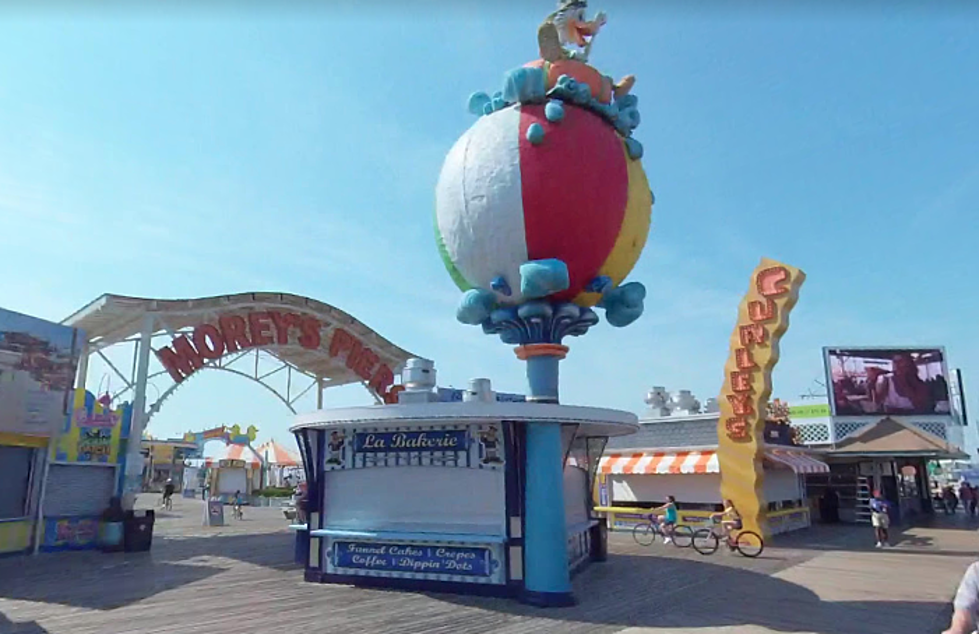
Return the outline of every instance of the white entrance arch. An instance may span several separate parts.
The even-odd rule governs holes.
[[[247,378],[269,390],[294,414],[297,400],[315,388],[318,407],[322,407],[322,393],[325,388],[361,382],[379,402],[393,399],[392,386],[406,359],[417,356],[388,341],[354,317],[330,305],[308,298],[285,293],[244,293],[232,295],[176,300],[138,298],[105,294],[61,322],[84,332],[85,340],[79,364],[77,387],[86,387],[89,355],[97,354],[124,384],[112,399],[131,395],[133,410],[130,438],[140,438],[148,421],[186,380],[203,370],[219,370]],[[127,453],[126,484],[127,502],[131,504],[141,479],[140,442],[130,442]],[[103,353],[106,348],[130,344],[133,348],[133,364],[127,375]],[[170,382],[147,407],[147,385],[150,380]],[[160,368],[151,373],[151,360],[155,359]],[[286,379],[284,388],[279,381],[283,373]]]

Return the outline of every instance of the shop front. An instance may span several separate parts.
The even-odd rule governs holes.
[[[0,484],[0,556],[28,552],[34,549],[43,533],[40,510],[52,441],[65,421],[78,355],[79,334],[76,330],[0,308]]]
[[[708,523],[712,514],[723,510],[720,488],[720,471],[716,446],[649,450],[616,450],[603,456],[599,469],[597,493],[600,506],[596,510],[605,513],[611,530],[632,530],[635,524],[646,519],[650,509],[664,504],[670,495],[677,500],[679,523],[693,526]],[[811,523],[805,480],[811,474],[826,473],[830,468],[812,453],[802,449],[780,449],[768,448],[761,465],[763,476],[763,499],[767,507],[766,517],[768,533],[777,534],[807,528]]]
[[[838,499],[838,515],[832,512],[834,505],[819,505],[821,520],[860,523],[870,523],[869,502],[875,491],[879,491],[890,504],[893,523],[906,524],[933,513],[928,472],[928,461],[968,458],[966,454],[953,445],[916,427],[893,418],[885,418],[838,443],[836,447],[825,452],[831,472],[809,477],[807,481],[808,496],[819,500]]]
[[[121,494],[123,483],[124,459],[132,408],[126,403],[114,409],[108,404],[108,397],[98,400],[89,392],[79,389],[74,392],[73,407],[54,443],[50,453],[46,479],[42,493],[42,513],[43,529],[39,550],[46,552],[89,549],[97,546],[99,524],[102,512],[109,506],[110,499]]]

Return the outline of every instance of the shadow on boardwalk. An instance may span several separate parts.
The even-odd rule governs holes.
[[[228,564],[216,564],[209,560],[218,557],[275,569],[299,569],[292,561],[293,545],[290,534],[281,533],[245,534],[200,537],[155,539],[153,549],[146,553],[104,553],[93,551],[69,553],[43,554],[36,558],[27,556],[0,560],[0,598],[48,603],[99,610],[112,610],[134,603],[163,592],[203,580],[227,570]],[[8,631],[0,627],[0,634]]]
[[[49,631],[40,626],[35,621],[16,623],[8,619],[0,612],[0,631],[4,634],[49,634]]]
[[[647,556],[611,555],[607,563],[589,568],[575,580],[575,594],[580,603],[572,608],[543,610],[508,601],[439,595],[442,600],[526,617],[541,616],[569,625],[573,623],[613,626],[612,631],[630,627],[667,628],[710,628],[754,625],[785,632],[817,632],[821,634],[865,634],[869,632],[903,633],[913,631],[898,628],[901,622],[921,623],[922,614],[940,612],[943,604],[930,602],[882,601],[826,602],[802,586],[752,571],[695,559],[667,559]]]

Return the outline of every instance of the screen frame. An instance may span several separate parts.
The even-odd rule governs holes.
[[[855,414],[841,414],[837,412],[836,401],[833,391],[833,382],[832,371],[830,363],[831,351],[844,351],[853,352],[866,351],[870,352],[879,351],[923,352],[938,351],[942,356],[943,375],[949,387],[952,380],[948,373],[949,367],[947,352],[945,346],[939,345],[908,345],[854,346],[839,345],[835,346],[824,346],[822,352],[827,391],[827,399],[829,403],[831,418],[851,419],[860,419],[886,417],[899,417],[932,420],[948,420],[954,418],[955,405],[953,402],[951,386],[947,390],[950,412],[946,413],[918,414],[895,414],[877,413]]]

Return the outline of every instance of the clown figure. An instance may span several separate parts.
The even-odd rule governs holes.
[[[547,17],[538,30],[538,36],[541,58],[549,62],[564,60],[572,60],[587,64],[593,39],[605,24],[607,19],[601,11],[590,21],[586,19],[587,0],[559,0],[558,9]],[[615,97],[620,98],[629,93],[635,82],[635,76],[629,75],[616,82],[612,82]]]

